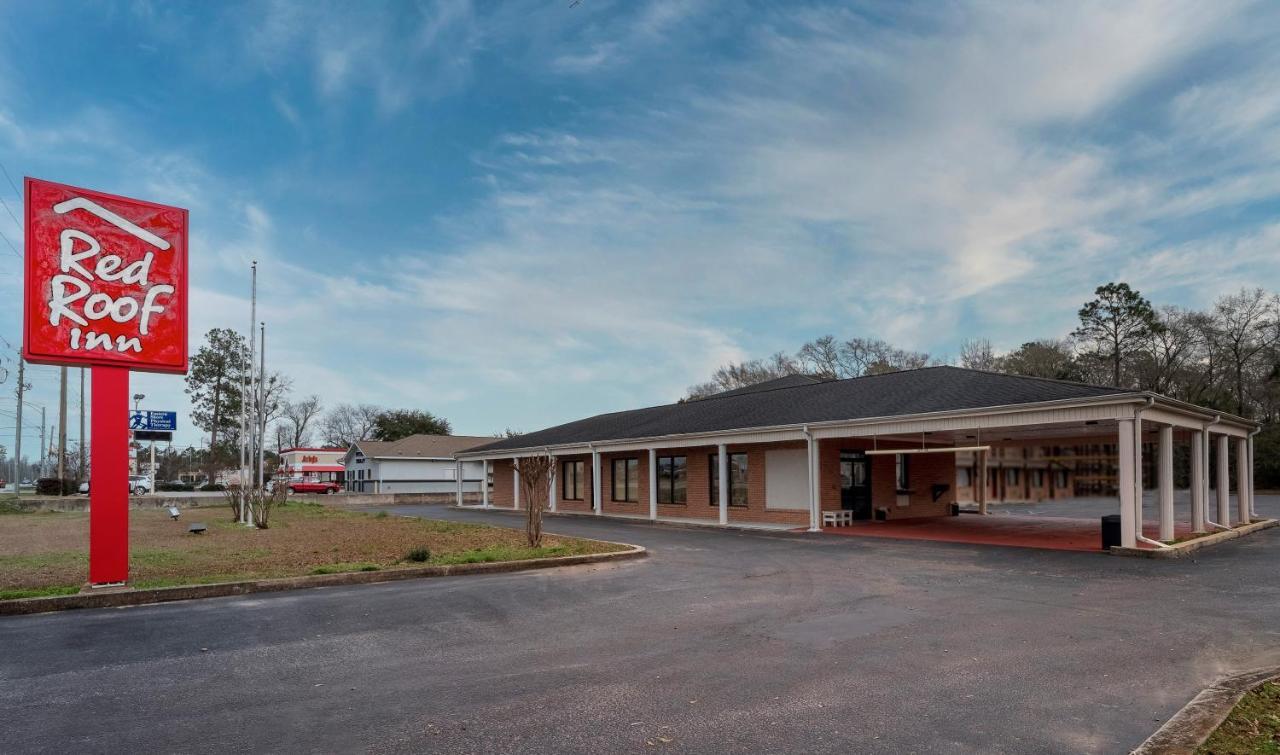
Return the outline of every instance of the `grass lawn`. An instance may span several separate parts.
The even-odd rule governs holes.
[[[486,562],[618,551],[620,546],[574,538],[544,535],[541,549],[527,548],[523,530],[338,510],[311,503],[287,503],[273,512],[269,530],[247,528],[230,522],[230,509],[224,505],[185,509],[179,521],[172,521],[163,510],[135,510],[130,512],[130,585],[145,588],[429,565]],[[88,581],[88,513],[17,513],[0,503],[0,599],[75,593]],[[186,533],[191,522],[207,523],[208,531],[201,536]]]
[[[1224,722],[1197,751],[1197,755],[1280,754],[1280,683],[1270,682],[1255,689],[1243,697]]]

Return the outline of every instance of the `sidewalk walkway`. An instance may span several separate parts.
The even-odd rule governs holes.
[[[730,521],[728,525],[720,525],[717,518],[665,517],[659,516],[655,522],[663,524],[730,529],[776,531],[807,531],[806,527],[787,524]],[[547,517],[575,517],[597,519],[610,519],[643,522],[654,522],[649,517],[640,515],[607,513],[597,514],[586,512],[557,512],[545,511]],[[522,513],[524,509],[515,510],[503,507],[485,507],[481,505],[469,505],[455,506],[455,508],[513,513]]]

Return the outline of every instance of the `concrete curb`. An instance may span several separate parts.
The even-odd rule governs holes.
[[[1223,679],[1201,692],[1137,748],[1131,751],[1131,755],[1191,755],[1219,727],[1242,697],[1254,688],[1266,682],[1280,678],[1280,667],[1255,670]]]
[[[627,550],[616,552],[512,561],[399,568],[365,572],[350,572],[237,582],[136,590],[128,588],[103,592],[83,592],[79,594],[0,601],[0,615],[23,615],[75,609],[133,606],[183,600],[253,594],[299,589],[376,583],[423,578],[512,572],[641,558],[647,555],[645,547],[623,543],[610,543],[626,546]]]
[[[1195,551],[1280,525],[1280,520],[1272,519],[1265,519],[1225,531],[1220,531],[1192,540],[1175,544],[1167,548],[1157,549],[1126,548],[1113,546],[1110,550],[1111,555],[1162,559],[1186,557]]]

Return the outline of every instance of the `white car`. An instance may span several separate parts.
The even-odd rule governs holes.
[[[143,495],[152,492],[152,485],[150,480],[147,476],[134,475],[129,476],[129,495]],[[79,490],[80,494],[89,494],[90,490],[90,483],[88,481],[80,483]]]

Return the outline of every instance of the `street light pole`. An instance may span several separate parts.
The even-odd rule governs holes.
[[[266,424],[265,390],[265,322],[259,324],[261,329],[260,350],[260,361],[258,393],[259,397],[258,404],[259,410],[256,441],[258,446],[258,485],[259,489],[264,489],[265,457],[264,453]]]
[[[46,465],[48,449],[46,442],[46,415],[45,408],[41,406],[41,442],[39,474],[41,478],[46,477]]]
[[[80,384],[79,395],[79,421],[78,450],[77,481],[85,481],[85,466],[86,462],[85,443],[85,405],[84,401],[85,393],[85,368],[81,367],[79,371]]]
[[[245,468],[248,473],[246,483],[252,481],[253,476],[251,472],[253,461],[257,455],[255,451],[257,428],[259,423],[257,418],[261,408],[257,404],[257,399],[259,392],[259,386],[262,376],[258,375],[255,383],[254,368],[257,354],[256,325],[256,293],[257,289],[256,280],[256,260],[252,265],[251,294],[251,311],[249,353],[249,385],[252,398],[251,408],[248,425],[253,435],[248,446],[248,458],[249,464]]]
[[[14,489],[15,495],[20,495],[21,491],[22,455],[22,449],[21,444],[22,440],[23,410],[25,387],[24,368],[25,360],[19,355],[17,394],[16,427],[14,469]]]
[[[58,437],[58,465],[59,495],[67,493],[62,486],[66,470],[65,466],[67,418],[66,413],[68,401],[68,369],[65,365],[60,370],[60,395]]]

